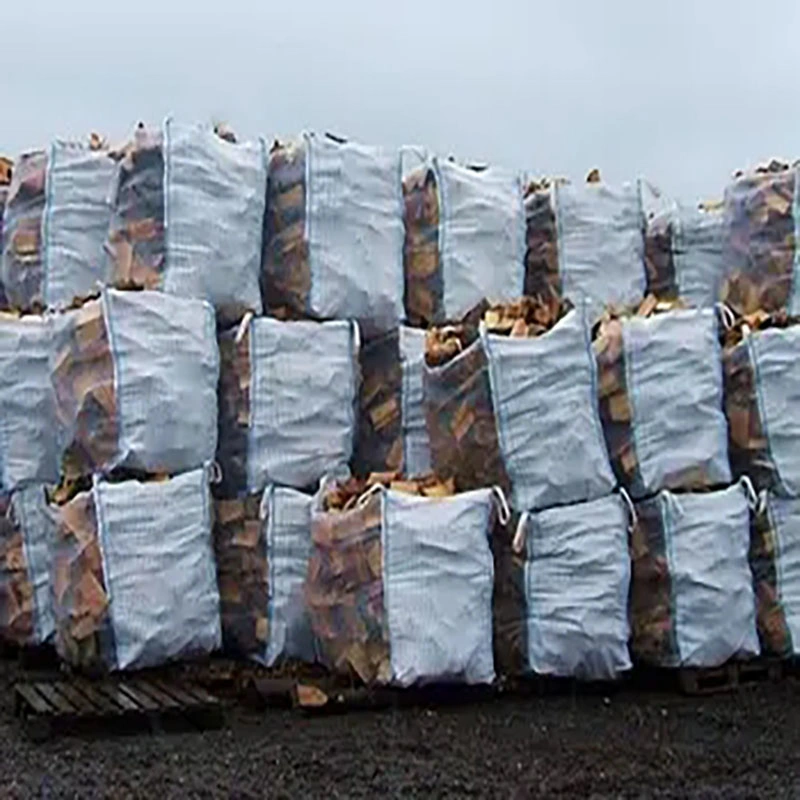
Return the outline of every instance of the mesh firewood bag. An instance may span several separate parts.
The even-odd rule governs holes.
[[[214,537],[221,610],[223,644],[229,652],[247,657],[268,666],[290,659],[313,664],[316,655],[315,644],[305,604],[304,592],[311,542],[311,497],[291,489],[271,485],[260,495],[248,495],[242,498],[216,501]]]
[[[261,283],[264,306],[274,315],[320,319],[356,319],[370,337],[394,328],[403,318],[403,236],[402,197],[399,154],[326,136],[304,134],[298,141],[287,144],[276,143],[269,156]]]
[[[438,476],[453,477],[460,491],[496,484],[510,489],[514,508],[531,510],[597,498],[611,492],[615,481],[609,465],[597,408],[596,367],[591,348],[589,326],[584,314],[574,309],[534,339],[489,333],[484,321],[479,338],[446,364],[425,369],[425,399],[433,469]]]
[[[782,658],[792,658],[800,652],[800,631],[798,627],[800,608],[800,526],[800,500],[781,498],[765,491],[760,494],[758,510],[752,517],[749,556],[756,602],[757,626],[762,654]]]
[[[55,534],[55,518],[47,504],[44,487],[40,485],[31,485],[12,494],[0,493],[0,640],[21,646],[43,644],[51,639],[55,631],[50,586],[50,556]]]
[[[407,686],[422,682],[489,683],[495,678],[492,651],[492,595],[493,569],[489,540],[495,521],[495,490],[483,490],[451,496],[425,496],[425,482],[406,482],[391,490],[377,484],[359,496],[346,491],[351,487],[322,488],[312,512],[312,548],[306,584],[306,597],[314,631],[319,640],[323,659],[336,672],[358,676],[364,682]],[[440,486],[429,484],[427,489],[443,494]],[[502,502],[504,521],[508,510]]]
[[[401,472],[410,476],[422,475],[430,471],[430,454],[423,399],[423,384],[425,332],[414,328],[402,327],[369,342],[361,348],[359,360],[361,379],[358,401],[359,412],[353,460],[353,473],[364,477],[373,472]]]
[[[617,480],[636,498],[653,494],[662,489],[696,489],[726,484],[730,481],[727,441],[727,426],[723,410],[723,379],[716,313],[711,309],[701,310],[674,310],[647,318],[635,317],[605,323],[595,344],[599,377],[598,385],[600,414],[610,459]]]
[[[564,506],[520,515],[513,540],[505,536],[505,546],[495,546],[495,620],[500,623],[495,632],[499,664],[512,674],[534,673],[591,680],[613,679],[631,666],[628,650],[629,630],[627,608],[630,579],[630,564],[627,541],[628,515],[625,503],[619,496],[612,495],[586,503]]]
[[[52,348],[52,331],[46,318],[32,315],[19,318],[8,314],[0,314],[0,416],[2,427],[0,439],[0,485],[6,491],[13,491],[28,484],[55,483],[58,479],[58,448],[56,431],[54,394],[50,379],[49,359]]]
[[[647,272],[647,291],[663,301],[680,299],[685,305],[698,308],[709,307],[719,300],[725,273],[725,219],[722,203],[702,204],[695,209],[674,203],[648,218],[645,243],[645,260]]]
[[[259,492],[270,482],[301,489],[316,485],[325,474],[346,472],[352,452],[355,429],[355,408],[358,389],[358,362],[359,340],[358,325],[350,322],[281,321],[270,318],[253,318],[245,321],[238,331],[231,331],[220,335],[221,373],[219,388],[219,445],[217,458],[223,473],[221,492],[226,496]]]
[[[794,288],[794,269],[796,246],[797,169],[774,161],[769,165],[736,177],[725,191],[725,256],[727,269],[721,299],[738,314],[745,315],[761,309],[770,312],[785,310],[795,315],[800,309]]]
[[[96,479],[92,491],[80,493],[58,509],[59,521],[53,556],[54,605],[57,631],[56,642],[59,655],[73,667],[95,670],[123,670],[157,666],[171,660],[210,654],[221,645],[219,600],[213,556],[208,468],[185,473],[167,481],[143,483],[136,481],[109,483]]]
[[[786,328],[775,327],[746,334],[741,342],[726,350],[724,358],[725,389],[725,409],[729,425],[729,443],[732,470],[735,476],[749,475],[758,489],[769,489],[780,495],[791,497],[800,496],[800,425],[795,414],[790,412],[800,401],[800,362],[796,359],[800,340],[800,327],[794,325]]]
[[[41,294],[47,307],[64,308],[97,292],[98,286],[106,281],[107,257],[104,249],[111,217],[110,196],[117,163],[100,137],[93,135],[89,143],[58,141],[51,146],[47,163],[47,194],[43,228],[43,261]]]
[[[46,179],[48,156],[44,151],[35,151],[21,155],[15,164],[3,214],[2,265],[0,272],[9,303],[12,307],[25,310],[40,310],[44,307],[43,286],[43,247],[42,226],[46,197]]]
[[[196,468],[215,457],[217,429],[217,390],[219,363],[213,309],[203,301],[177,299],[157,292],[124,292],[106,289],[100,298],[56,318],[51,372],[62,452],[62,473],[68,477],[110,471],[120,466],[149,472],[170,474]]]
[[[750,505],[755,498],[750,485],[744,482],[715,493],[674,494],[666,490],[654,497],[636,504],[636,521],[630,539],[632,570],[630,601],[631,651],[636,661],[662,667],[716,667],[735,657],[757,656],[760,651],[756,625],[756,601],[748,558],[750,547]]]
[[[9,301],[3,280],[3,275],[2,264],[4,248],[3,241],[3,220],[5,208],[10,191],[10,185],[13,172],[13,163],[10,159],[0,156],[0,309],[7,309],[9,306]]]

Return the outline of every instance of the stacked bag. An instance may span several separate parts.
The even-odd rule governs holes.
[[[430,682],[490,683],[499,674],[614,679],[639,662],[667,668],[708,667],[765,653],[788,658],[800,650],[794,592],[800,489],[792,406],[800,400],[793,290],[796,170],[780,164],[735,179],[721,204],[691,210],[664,200],[641,180],[612,187],[594,170],[581,185],[437,157],[418,147],[392,151],[307,132],[289,142],[241,142],[228,130],[167,121],[159,128],[140,127],[118,148],[93,135],[88,142],[60,142],[0,165],[0,306],[0,638],[22,646],[53,642],[68,665],[87,670],[133,670],[223,650],[269,667],[300,660],[368,683],[401,686]]]

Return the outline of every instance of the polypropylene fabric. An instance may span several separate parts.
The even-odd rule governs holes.
[[[659,495],[667,538],[667,558],[671,580],[679,665],[696,667],[716,667],[735,656],[756,656],[760,652],[755,613],[756,606],[748,557],[750,534],[750,516],[747,498],[742,486],[738,484],[719,492],[675,495],[666,490]]]
[[[481,333],[488,358],[492,400],[501,451],[512,487],[514,508],[531,510],[594,499],[610,493],[616,483],[608,459],[597,409],[596,366],[591,348],[589,326],[583,313],[573,310],[548,332],[535,339],[520,339]]]
[[[721,287],[726,267],[724,238],[725,234],[725,222],[722,210],[703,210],[677,205],[673,224],[673,260],[679,297],[690,306],[697,308],[710,307],[720,299]]]
[[[165,169],[165,214],[167,267],[164,278],[164,291],[183,297],[206,299],[225,316],[234,320],[248,310],[261,314],[260,274],[263,220],[266,194],[266,162],[263,142],[232,143],[224,140],[211,129],[197,125],[180,125],[168,119],[164,125]]]
[[[403,248],[404,236],[400,154],[349,142],[341,143],[328,138],[306,134],[304,138],[306,150],[306,231],[311,271],[310,314],[321,318],[357,319],[369,334],[390,330],[404,318],[403,297]]]
[[[214,313],[210,305],[204,301],[180,299],[157,292],[125,292],[110,290],[103,293],[104,314],[114,360],[114,376],[118,415],[118,454],[114,466],[122,466],[157,473],[177,473],[196,468],[214,459],[217,439],[217,386],[219,375],[219,360]]]
[[[447,320],[458,320],[484,299],[499,302],[509,301],[522,295],[524,290],[525,226],[522,179],[519,174],[494,167],[479,171],[445,160],[435,159],[434,164],[440,187],[441,206],[439,235],[443,284],[443,301],[444,315]]]
[[[298,321],[285,322],[269,318],[258,318],[251,321],[250,336],[251,391],[249,450],[247,466],[249,491],[260,491],[270,483],[299,488],[312,487],[326,474],[347,474],[355,429],[355,407],[358,385],[358,327],[355,323],[340,321],[322,323]]]
[[[791,410],[800,407],[800,361],[798,355],[800,344],[800,326],[782,329],[774,328],[756,332],[747,337],[751,360],[755,369],[758,403],[762,426],[767,436],[769,453],[777,472],[777,492],[792,497],[800,495],[800,418]]]
[[[628,649],[629,628],[627,606],[631,572],[627,534],[628,516],[622,500],[617,496],[608,496],[590,502],[545,510],[526,517],[524,523],[528,557],[525,566],[529,660],[530,669],[535,673],[593,680],[613,679],[632,666]]]
[[[284,487],[268,486],[264,493],[262,504],[266,529],[266,548],[269,573],[268,583],[269,603],[268,613],[269,631],[264,664],[271,666],[285,659],[295,659],[312,664],[316,657],[315,641],[305,603],[304,589],[311,547],[311,518],[312,496]]]
[[[58,141],[51,146],[47,169],[47,198],[43,225],[44,237],[44,300],[49,307],[62,308],[69,305],[75,298],[84,297],[96,291],[98,285],[106,281],[106,257],[104,246],[108,233],[111,216],[111,188],[117,166],[106,150],[94,150],[80,143]]]
[[[492,490],[480,490],[442,499],[421,498],[390,491],[384,491],[382,505],[383,527],[382,532],[384,599],[389,629],[392,681],[401,686],[428,681],[459,681],[471,684],[491,682],[494,678],[491,605],[494,570],[489,544],[493,514]]]
[[[31,483],[57,483],[59,475],[54,396],[50,376],[49,360],[52,338],[51,329],[46,319],[34,316],[18,318],[0,315],[0,451],[1,483],[4,490],[11,491]]]
[[[773,523],[777,546],[774,555],[776,569],[778,601],[782,609],[786,625],[790,631],[793,655],[800,655],[800,500],[770,496],[768,502],[769,513]]]
[[[11,500],[14,512],[21,528],[28,578],[33,589],[34,609],[34,639],[32,643],[42,644],[48,642],[55,633],[55,621],[51,591],[50,571],[51,563],[51,549],[55,540],[56,520],[48,505],[44,487],[40,485],[31,485],[15,493]]]
[[[698,310],[680,310],[647,318],[633,317],[623,324],[627,389],[632,413],[631,427],[643,486],[643,495],[653,494],[663,488],[693,488],[726,484],[731,480],[727,443],[727,424],[723,411],[722,365],[716,314],[713,309]]]
[[[199,469],[176,477],[166,482],[141,483],[133,481],[121,483],[96,482],[93,491],[100,531],[100,543],[116,647],[116,663],[107,666],[121,670],[159,665],[169,660],[209,654],[221,646],[220,611],[211,537],[210,502],[207,469]]]
[[[403,463],[404,473],[408,476],[419,476],[431,471],[430,447],[425,417],[424,394],[424,365],[425,331],[401,326],[399,333],[399,344],[402,367],[402,413]]]
[[[592,311],[599,313],[606,304],[628,306],[636,304],[644,297],[646,282],[644,259],[644,222],[640,188],[638,182],[612,186],[602,183],[576,185],[556,183],[554,190],[558,234],[559,268],[564,296],[574,302],[589,301]]]

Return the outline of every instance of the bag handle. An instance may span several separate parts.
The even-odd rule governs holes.
[[[739,483],[744,489],[748,504],[748,505],[752,511],[758,513],[761,507],[761,503],[758,495],[755,490],[751,479],[746,475],[741,477]]]
[[[719,312],[723,328],[725,331],[729,331],[734,327],[736,320],[735,314],[727,304],[718,301],[715,305]]]
[[[360,495],[355,505],[356,509],[363,509],[369,501],[373,495],[380,493],[385,489],[381,483],[375,483]]]
[[[491,487],[491,492],[498,510],[498,519],[503,526],[507,525],[511,518],[511,512],[505,495],[501,487],[495,485]]]
[[[626,504],[629,512],[629,531],[632,531],[638,523],[638,515],[636,511],[635,506],[629,494],[624,487],[620,487],[619,493]]]
[[[237,345],[240,344],[249,327],[250,323],[254,316],[253,310],[249,310],[244,315],[238,328],[233,342]]]
[[[523,512],[520,516],[512,542],[512,549],[514,553],[519,554],[523,552],[525,540],[525,532],[530,515],[530,512]]]

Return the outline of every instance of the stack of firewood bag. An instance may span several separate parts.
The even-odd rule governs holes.
[[[514,531],[498,527],[493,545],[495,557],[495,637],[498,665],[508,674],[536,674],[575,677],[588,680],[611,680],[632,666],[628,650],[629,628],[627,610],[630,569],[628,546],[629,510],[620,495],[610,495],[593,501],[522,514]]]
[[[369,336],[392,329],[403,320],[403,237],[399,154],[326,136],[304,134],[299,141],[284,144],[276,143],[269,156],[267,201],[262,270],[262,288],[265,306],[275,315],[327,319],[356,319]]]
[[[259,276],[266,183],[266,166],[263,142],[238,143],[208,127],[178,124],[168,118],[159,132],[140,127],[124,150],[111,193],[112,217],[107,248],[110,256],[109,282],[117,287],[157,289],[186,298],[205,299],[214,306],[222,323],[238,322],[246,311],[261,312]]]
[[[149,473],[171,474],[193,469],[214,458],[217,438],[217,390],[219,363],[213,309],[204,301],[179,299],[157,292],[124,292],[105,289],[101,297],[56,318],[51,368],[62,457],[62,473],[67,479],[122,467]]]
[[[746,480],[717,492],[674,494],[666,490],[636,504],[636,519],[631,538],[632,575],[630,601],[631,653],[640,662],[662,667],[716,667],[735,657],[757,656],[760,652],[756,623],[756,601],[750,564],[750,512],[757,502],[752,486]]]
[[[50,566],[51,550],[55,535],[55,522],[52,510],[48,507],[44,487],[34,484],[13,493],[0,492],[0,641],[21,646],[45,644],[54,635],[54,622],[50,586]]]
[[[476,340],[466,346],[457,336],[442,336],[448,331],[430,333],[425,378],[425,398],[433,471],[442,478],[453,478],[460,492],[497,484],[510,490],[516,510],[532,510],[595,499],[610,493],[616,484],[608,460],[598,413],[595,366],[589,321],[583,309],[570,311],[557,322],[550,317],[545,325],[520,317],[503,332],[491,333],[488,325],[500,323],[489,310]]]
[[[315,500],[312,515],[312,549],[306,583],[306,599],[314,631],[320,642],[322,659],[336,672],[358,676],[364,682],[406,686],[427,681],[491,682],[495,675],[492,650],[492,598],[493,568],[489,542],[496,516],[496,490],[488,489],[454,495],[452,484],[442,484],[434,478],[405,481],[387,474],[365,481],[323,486]],[[507,509],[503,499],[501,517],[506,522]]]
[[[737,176],[725,191],[725,250],[726,272],[721,299],[738,314],[747,315],[760,310],[770,313],[785,311],[794,314],[800,308],[795,287],[796,229],[797,168],[774,160],[770,164]]]
[[[401,472],[409,476],[418,476],[430,472],[430,454],[423,398],[424,357],[426,333],[421,330],[403,326],[368,342],[360,350],[361,381],[358,399],[357,429],[353,459],[353,473],[363,477],[375,472]]]
[[[723,381],[717,317],[714,309],[692,310],[675,309],[649,317],[635,316],[619,319],[608,317],[602,321],[595,346],[598,362],[600,414],[609,455],[617,481],[636,498],[652,495],[663,489],[697,489],[729,484],[731,478],[728,457],[726,420],[723,411]]]
[[[42,226],[46,196],[46,177],[48,157],[44,151],[34,151],[22,155],[16,160],[3,214],[3,246],[0,273],[9,305],[18,309],[41,310],[45,303],[42,295],[43,277],[43,255]]]
[[[320,323],[309,321],[282,321],[264,317],[246,319],[237,331],[228,331],[220,337],[221,371],[219,402],[219,441],[218,458],[223,474],[221,490],[226,497],[262,491],[270,483],[299,488],[315,488],[324,474],[345,472],[352,454],[358,386],[358,360],[359,338],[357,323],[343,321]]]
[[[216,500],[214,538],[221,611],[223,645],[227,651],[271,666],[290,659],[311,663],[316,659],[315,643],[304,599],[304,588],[311,546],[311,496],[289,488],[269,485],[261,497],[254,495],[238,498]]]
[[[84,669],[123,670],[159,665],[169,660],[207,655],[217,649],[221,642],[219,602],[212,545],[209,468],[203,468],[165,480],[145,482],[132,480],[115,483],[96,478],[91,490],[79,493],[58,508],[58,524],[52,564],[56,643],[59,655],[70,665]]]

